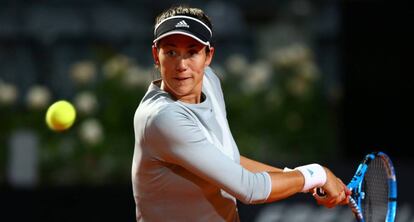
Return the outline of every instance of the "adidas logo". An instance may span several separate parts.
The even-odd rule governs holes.
[[[312,170],[308,169],[307,169],[311,177],[313,176],[314,172]]]
[[[183,20],[182,20],[176,24],[175,27],[178,28],[184,27],[189,28],[189,25]]]

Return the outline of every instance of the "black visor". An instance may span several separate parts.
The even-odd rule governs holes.
[[[185,35],[191,37],[204,45],[209,46],[210,48],[210,43],[212,36],[212,32],[210,28],[205,24],[201,21],[195,18],[187,16],[180,15],[176,16],[172,16],[162,21],[155,27],[154,34],[154,39],[153,43],[155,44],[161,39],[167,36],[175,34],[180,34]]]

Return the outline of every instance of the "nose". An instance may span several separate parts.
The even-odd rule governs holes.
[[[178,63],[176,67],[177,71],[181,72],[186,71],[187,67],[188,69],[187,63],[187,59],[182,57],[180,59],[179,57]]]

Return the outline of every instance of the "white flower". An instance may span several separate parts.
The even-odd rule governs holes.
[[[91,61],[81,61],[72,65],[71,70],[70,68],[70,73],[73,79],[79,84],[86,84],[90,82],[95,78],[96,74],[96,65]]]
[[[36,85],[30,88],[27,94],[27,96],[26,101],[29,108],[33,109],[37,109],[39,110],[44,108],[47,107],[50,102],[51,98],[51,94],[47,87]]]
[[[138,87],[147,86],[151,81],[151,79],[150,72],[141,68],[135,65],[130,67],[126,70],[125,76],[124,74],[123,79],[123,83],[127,88],[131,88],[132,89]]]
[[[81,123],[81,124],[79,132],[80,137],[82,141],[89,145],[97,145],[102,142],[103,138],[103,131],[102,126],[98,120],[94,119],[88,119]]]
[[[260,61],[255,63],[250,66],[246,76],[245,77],[243,84],[243,88],[245,92],[250,93],[258,91],[260,89],[262,89],[267,86],[272,74],[272,69],[269,63],[264,61]]]
[[[245,75],[243,74],[247,71],[248,63],[247,58],[242,54],[232,54],[226,61],[226,68],[231,74],[240,75]]]
[[[3,105],[10,105],[16,102],[18,95],[18,91],[17,89],[14,85],[2,82],[0,82],[0,104]]]
[[[297,63],[301,63],[307,61],[312,58],[311,51],[306,45],[299,43],[295,43],[297,44],[293,44],[291,47],[287,48],[289,49],[290,57]]]
[[[289,66],[293,66],[307,61],[312,57],[311,52],[309,48],[303,44],[299,43],[295,43],[285,47],[274,50],[271,55],[271,62],[277,66],[285,67]]]
[[[97,108],[98,102],[97,98],[96,97],[93,93],[85,91],[85,92],[78,93],[74,99],[74,103],[76,108],[80,113],[85,115],[89,115],[95,112]]]
[[[113,57],[108,61],[107,61],[103,68],[103,72],[105,77],[109,79],[113,78],[119,75],[124,73],[132,63],[131,59],[128,57],[124,55],[117,55]]]
[[[308,93],[314,83],[319,77],[319,73],[317,68],[315,64],[310,61],[307,61],[300,64],[296,67],[295,68],[296,72],[295,75],[292,75],[288,82],[287,80],[286,86],[289,92],[293,95],[301,97]]]

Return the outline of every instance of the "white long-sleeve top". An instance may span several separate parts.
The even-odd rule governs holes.
[[[268,172],[253,173],[243,168],[240,164],[240,154],[228,126],[220,81],[210,68],[206,68],[203,83],[203,90],[204,100],[198,104],[189,104],[174,100],[168,93],[159,88],[160,81],[153,81],[136,111],[134,118],[135,147],[132,168],[132,180],[134,196],[136,204],[137,221],[238,221],[236,198],[245,203],[260,203],[265,201],[271,192],[271,181]]]

